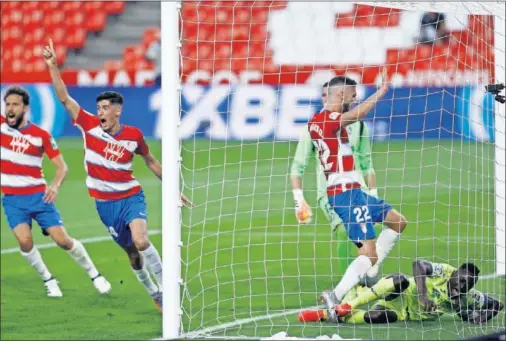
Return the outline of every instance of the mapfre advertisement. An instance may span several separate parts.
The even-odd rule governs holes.
[[[304,85],[269,86],[263,85],[233,85],[225,84],[215,86],[185,85],[182,90],[180,131],[182,139],[202,138],[220,140],[269,140],[292,141],[297,140],[308,119],[321,108],[319,87]],[[494,100],[492,96],[484,93],[482,85],[476,87],[400,88],[392,89],[366,118],[372,137],[377,141],[416,139],[443,139],[452,138],[494,141]],[[107,90],[117,90],[123,94],[125,101],[121,118],[122,123],[136,126],[142,130],[147,137],[160,138],[163,133],[161,110],[161,90],[154,87],[88,88],[70,87],[69,92],[85,110],[95,113],[97,94]],[[68,136],[81,136],[80,131],[71,122],[61,103],[57,99],[50,85],[26,85],[31,97],[30,117],[32,121],[50,131],[55,137]],[[358,87],[358,100],[364,100],[376,90],[371,87]],[[1,90],[3,98],[7,85],[2,85]],[[2,100],[2,114],[6,113]]]

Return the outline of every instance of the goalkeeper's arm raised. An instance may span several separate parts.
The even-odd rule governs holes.
[[[371,144],[369,139],[369,135],[367,125],[362,121],[360,121],[360,128],[358,140],[358,144],[356,148],[356,155],[358,167],[364,177],[368,188],[371,195],[377,197],[376,176],[373,166]]]
[[[308,164],[310,159],[314,156],[314,149],[312,141],[308,131],[307,130],[303,130],[301,137],[298,143],[293,161],[291,167],[291,182],[295,204],[295,208],[297,220],[302,223],[309,223],[311,220],[312,214],[310,206],[306,202],[303,195],[302,184],[302,177]]]

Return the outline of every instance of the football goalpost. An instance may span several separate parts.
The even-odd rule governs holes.
[[[408,227],[382,266],[381,274],[401,272],[411,275],[411,262],[418,258],[457,266],[464,262],[475,262],[484,276],[478,289],[504,301],[506,262],[505,256],[506,178],[505,107],[484,87],[505,82],[505,4],[496,2],[399,2],[313,3],[278,1],[178,1],[161,3],[163,164],[162,202],[164,288],[163,339],[188,338],[267,338],[282,331],[293,337],[311,338],[336,334],[343,338],[405,339],[416,333],[422,338],[464,337],[505,329],[504,313],[480,327],[473,327],[453,316],[439,318],[436,322],[416,324],[405,322],[381,326],[357,325],[303,324],[297,321],[297,311],[318,305],[320,291],[334,287],[357,252],[339,231],[334,233],[318,205],[315,161],[310,159],[304,175],[304,195],[313,211],[313,222],[302,226],[295,218],[290,176],[291,166],[300,133],[310,116],[321,108],[321,85],[333,76],[345,74],[359,81],[358,101],[370,95],[378,82],[378,66],[387,65],[392,89],[366,120],[371,146],[378,194],[409,219]],[[444,13],[447,32],[441,36],[420,23],[424,12]],[[179,195],[181,190],[197,205],[194,209],[183,208]]]

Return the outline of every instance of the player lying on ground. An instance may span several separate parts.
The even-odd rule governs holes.
[[[27,261],[39,274],[43,281],[49,297],[63,297],[58,282],[49,271],[38,250],[34,245],[31,230],[33,219],[37,222],[45,235],[49,235],[59,247],[67,251],[74,261],[87,272],[97,290],[102,294],[108,293],[111,288],[110,284],[97,270],[82,243],[69,236],[65,229],[59,212],[54,204],[61,186],[67,173],[67,167],[55,141],[49,133],[27,120],[26,115],[29,109],[30,99],[28,92],[20,87],[9,87],[4,95],[6,118],[0,115],[1,133],[1,180],[2,202],[7,221],[19,244],[21,254]],[[56,167],[56,174],[51,185],[47,186],[42,170],[44,152]]]
[[[70,95],[60,75],[52,42],[44,48],[43,54],[58,98],[63,104],[70,115],[74,124],[83,132],[85,148],[85,159],[87,174],[86,183],[91,197],[95,199],[98,213],[103,223],[114,240],[128,255],[133,272],[149,293],[158,309],[162,311],[162,292],[163,288],[162,263],[159,253],[149,240],[147,230],[147,212],[145,198],[141,185],[133,176],[132,163],[135,154],[141,155],[147,167],[161,180],[162,176],[162,168],[160,163],[151,153],[145,141],[142,133],[138,128],[121,124],[120,119],[123,103],[123,96],[116,92],[104,92],[97,97],[97,115],[93,115],[85,111]],[[154,284],[146,267],[156,279],[157,285]]]
[[[326,179],[322,166],[316,153],[316,148],[312,141],[311,137],[308,130],[304,129],[296,148],[294,159],[291,166],[291,182],[295,203],[295,211],[298,222],[303,223],[310,223],[312,215],[311,209],[304,198],[302,187],[302,178],[311,159],[315,159],[316,165],[317,189],[317,202],[327,220],[330,222],[331,230],[337,232],[339,239],[346,240],[346,232],[343,230],[337,230],[338,226],[342,224],[342,220],[333,209],[328,200]],[[360,170],[360,183],[364,192],[377,198],[376,177],[372,162],[371,147],[367,125],[362,121],[358,121],[347,126],[346,128],[349,138],[356,165]],[[345,267],[341,267],[343,273],[346,269],[343,259],[348,259],[347,251],[347,247],[340,247],[338,251]],[[322,87],[322,102],[325,106],[328,90],[328,81]],[[367,279],[367,283],[375,283],[375,279]]]
[[[373,278],[377,275],[379,266],[393,247],[394,243],[407,225],[406,219],[383,200],[366,194],[361,188],[360,175],[356,168],[349,137],[346,127],[351,124],[365,117],[376,104],[388,91],[386,67],[382,72],[382,84],[379,90],[366,100],[350,110],[351,105],[356,99],[356,82],[346,77],[336,77],[329,81],[327,99],[323,110],[319,113],[315,114],[308,124],[308,129],[312,140],[318,152],[319,158],[327,180],[327,193],[330,204],[343,221],[349,238],[358,248],[358,256],[348,267],[342,279],[333,291],[323,291],[321,298],[327,307],[330,315],[335,314],[334,306],[341,301],[347,292],[362,280],[366,276]],[[374,223],[382,223],[388,227],[381,232],[376,243]]]
[[[446,264],[431,263],[426,261],[417,261],[413,263],[413,277],[400,274],[391,275],[383,278],[371,288],[360,286],[353,288],[346,296],[341,304],[336,305],[337,320],[334,316],[329,317],[326,310],[304,311],[299,314],[299,320],[304,322],[327,320],[331,322],[336,322],[357,324],[364,323],[373,324],[390,323],[409,320],[433,320],[444,314],[456,314],[464,321],[468,321],[474,324],[484,323],[498,314],[504,307],[503,303],[473,288],[478,280],[479,270],[473,263],[466,263],[456,269]]]

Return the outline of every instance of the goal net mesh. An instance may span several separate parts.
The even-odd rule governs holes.
[[[299,323],[296,316],[300,309],[318,306],[321,291],[336,287],[347,266],[356,256],[356,249],[340,228],[335,232],[318,204],[317,169],[312,155],[303,176],[303,193],[314,214],[311,224],[297,223],[290,180],[291,168],[299,138],[309,118],[321,109],[322,84],[337,75],[346,75],[358,81],[358,102],[375,92],[381,65],[387,66],[391,89],[365,120],[378,193],[410,221],[404,233],[381,267],[380,276],[400,272],[412,276],[412,261],[419,259],[458,266],[464,262],[475,262],[483,276],[475,288],[505,302],[505,279],[495,274],[498,259],[504,261],[504,246],[495,235],[504,235],[504,226],[496,224],[496,178],[504,182],[504,175],[497,175],[496,140],[498,131],[494,95],[486,92],[485,85],[504,81],[504,43],[498,47],[494,17],[505,18],[497,3],[470,4],[464,3],[383,3],[382,7],[364,3],[338,2],[235,1],[184,1],[180,9],[181,126],[182,189],[197,207],[182,212],[182,335],[189,337],[268,337],[279,332],[305,338],[336,334],[343,338],[380,339],[457,339],[491,332],[505,328],[504,312],[479,327],[462,321],[456,314],[444,314],[429,321],[404,321],[376,326],[321,323]],[[497,149],[504,154],[504,144]]]

